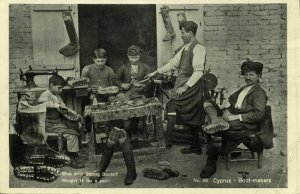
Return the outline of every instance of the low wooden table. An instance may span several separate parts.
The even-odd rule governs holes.
[[[97,156],[95,150],[96,140],[94,126],[95,123],[117,120],[121,119],[125,121],[129,119],[134,117],[155,116],[155,123],[156,137],[156,141],[157,139],[160,147],[165,146],[165,139],[163,135],[163,123],[162,106],[157,98],[151,98],[146,100],[149,102],[140,106],[133,106],[125,107],[119,106],[112,109],[100,109],[92,110],[90,105],[85,107],[85,116],[91,116],[92,128],[91,126],[90,138],[91,142],[89,144],[89,157],[92,161],[94,156]],[[154,135],[154,131],[150,131],[150,136]]]

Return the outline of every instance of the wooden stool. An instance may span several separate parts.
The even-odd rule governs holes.
[[[47,134],[47,138],[49,137],[53,137],[57,138],[58,148],[58,152],[61,154],[63,154],[63,133],[59,132],[60,133],[45,133]]]
[[[262,161],[263,149],[260,150],[262,151],[257,152],[257,158],[255,158],[255,156],[254,152],[249,149],[245,149],[235,148],[234,150],[230,152],[227,156],[225,156],[226,165],[226,169],[229,170],[230,170],[231,166],[231,162],[236,162],[253,161],[257,161],[258,167],[258,168],[262,168]],[[252,158],[244,158],[232,159],[231,156],[232,153],[251,153]],[[255,134],[253,134],[247,137],[246,141],[248,140],[250,141],[250,145],[253,145],[254,140],[255,136]]]

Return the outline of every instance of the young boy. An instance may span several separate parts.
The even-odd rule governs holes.
[[[78,139],[79,133],[73,129],[68,128],[64,123],[62,119],[61,111],[66,107],[64,103],[59,95],[62,91],[62,89],[66,83],[63,77],[59,75],[52,75],[49,80],[49,88],[39,96],[39,103],[47,102],[46,122],[45,127],[46,125],[46,132],[55,133],[62,132],[64,137],[67,141],[67,150],[66,154],[71,157],[71,162],[69,166],[76,169],[81,168],[85,166],[78,161],[79,141]]]
[[[107,65],[107,53],[105,49],[101,48],[94,50],[94,57],[93,59],[94,63],[86,66],[82,69],[82,73],[81,77],[85,79],[88,83],[89,87],[88,91],[91,93],[90,96],[91,103],[92,103],[94,98],[97,98],[97,101],[101,102],[105,102],[110,100],[110,97],[97,95],[98,86],[99,87],[106,88],[114,85],[115,81],[115,74],[113,70],[113,69],[108,66]]]

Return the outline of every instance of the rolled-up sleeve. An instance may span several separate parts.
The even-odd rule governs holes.
[[[193,68],[193,73],[189,80],[185,83],[190,87],[191,87],[200,79],[203,74],[203,72],[205,68],[204,66],[205,62],[206,51],[205,47],[199,44],[196,44],[193,50],[193,60],[192,64]]]
[[[81,77],[85,79],[85,81],[86,79],[89,84],[89,70],[88,66],[85,66],[82,70],[82,72]]]
[[[174,70],[178,69],[179,65],[182,52],[184,47],[171,59],[170,60],[167,64],[166,64],[157,70],[157,71],[161,74],[168,72],[172,70]]]

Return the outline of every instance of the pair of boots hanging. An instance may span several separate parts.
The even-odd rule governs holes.
[[[70,41],[67,45],[59,50],[59,53],[67,57],[75,55],[78,51],[79,51],[80,47],[77,35],[73,21],[71,14],[71,11],[64,11],[62,15],[66,28]]]
[[[163,41],[169,41],[175,38],[176,36],[171,20],[169,13],[170,10],[168,6],[165,6],[161,7],[161,13],[166,30],[166,34],[163,39]],[[182,23],[187,21],[187,19],[185,15],[185,13],[179,13],[178,12],[177,17],[178,20],[180,26]]]

